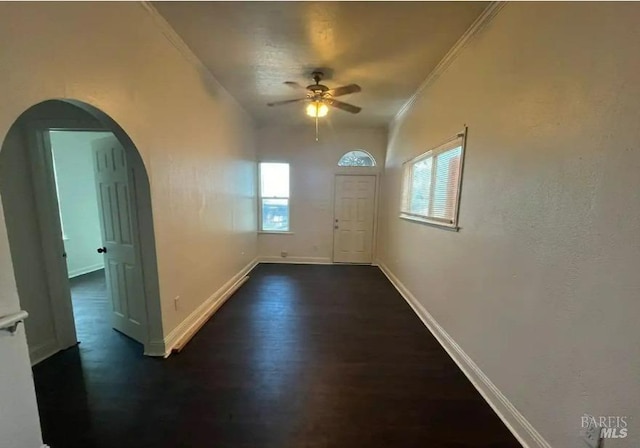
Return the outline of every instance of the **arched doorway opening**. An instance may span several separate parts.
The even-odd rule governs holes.
[[[64,135],[91,135],[89,166],[77,167],[80,173],[93,174],[100,244],[91,248],[93,254],[99,249],[103,267],[106,302],[101,312],[107,312],[110,326],[141,344],[146,355],[159,356],[164,355],[162,326],[149,180],[141,155],[127,134],[114,120],[98,109],[86,103],[67,99],[45,101],[28,108],[13,124],[2,143],[0,154],[0,189],[20,304],[30,315],[25,324],[32,365],[78,343],[67,261],[69,239],[65,240],[52,142]],[[76,192],[86,189],[78,180]],[[76,197],[64,201],[74,203]],[[86,327],[91,330],[91,318]],[[75,179],[71,179],[73,192]]]

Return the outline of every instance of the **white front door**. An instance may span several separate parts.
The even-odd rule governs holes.
[[[142,343],[147,341],[147,327],[146,310],[141,270],[137,247],[138,241],[136,211],[135,204],[130,201],[135,195],[131,188],[134,184],[132,180],[132,173],[127,169],[126,152],[115,136],[95,140],[92,144],[94,155],[94,163],[103,245],[99,250],[104,256],[107,287],[112,303],[112,324],[113,328]]]
[[[372,263],[372,251],[376,181],[376,177],[372,175],[337,175],[335,180],[334,223],[334,262],[351,263]]]

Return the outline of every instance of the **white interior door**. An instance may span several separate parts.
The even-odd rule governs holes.
[[[335,179],[334,224],[334,262],[353,263],[372,263],[372,248],[374,221],[374,213],[376,182],[376,177],[371,175],[337,175]]]
[[[135,204],[130,203],[135,196],[131,188],[134,184],[132,180],[132,173],[127,169],[126,152],[114,135],[93,141],[94,163],[103,246],[97,250],[104,255],[107,288],[112,302],[112,324],[113,328],[142,343],[146,343],[147,333],[146,310],[141,270],[137,247],[137,224]]]

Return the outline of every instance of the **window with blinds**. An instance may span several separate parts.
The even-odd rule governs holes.
[[[289,163],[259,163],[260,193],[260,231],[265,232],[286,232],[290,231],[290,225],[289,221],[290,213]]]
[[[403,167],[403,181],[401,211],[400,216],[402,218],[457,228],[458,202],[460,192],[464,143],[464,134],[460,134],[453,139],[442,145],[406,162]]]

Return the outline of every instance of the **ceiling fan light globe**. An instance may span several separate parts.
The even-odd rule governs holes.
[[[308,104],[306,108],[306,114],[313,118],[320,118],[326,116],[328,113],[328,107],[326,104],[318,102],[313,102]]]

